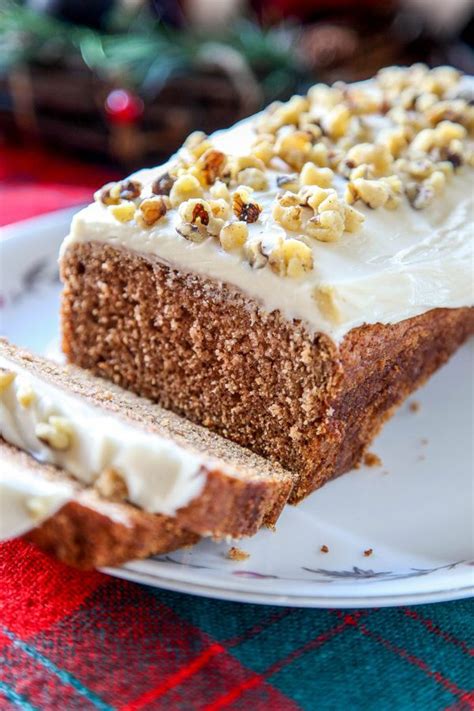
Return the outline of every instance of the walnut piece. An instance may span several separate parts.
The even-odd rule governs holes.
[[[167,198],[163,196],[157,196],[145,199],[141,202],[135,214],[135,216],[137,223],[144,227],[151,227],[164,218],[167,212]]]
[[[268,262],[268,256],[263,250],[263,246],[261,241],[255,241],[253,242],[246,242],[244,246],[243,252],[246,260],[252,268],[257,270],[265,267]]]
[[[246,221],[237,221],[235,222],[231,222],[223,226],[219,235],[219,240],[224,250],[229,252],[242,248],[248,238],[248,227]]]
[[[109,467],[103,470],[95,482],[94,487],[102,497],[112,501],[118,502],[127,499],[128,495],[128,490],[127,485],[123,477],[114,469]]]
[[[194,224],[190,222],[184,222],[176,227],[176,232],[187,240],[196,243],[201,243],[209,236],[207,230],[203,225],[199,224]]]
[[[291,238],[284,239],[276,246],[272,250],[269,255],[269,265],[274,272],[281,276],[287,276],[297,278],[302,276],[313,269],[313,256],[311,248],[300,240]]]
[[[6,369],[0,368],[0,393],[7,389],[14,380],[16,376],[16,373],[12,371]]]
[[[164,195],[169,196],[172,188],[174,184],[175,180],[167,171],[154,181],[152,185],[152,192],[156,195]]]
[[[25,384],[18,388],[17,393],[17,398],[19,403],[23,408],[27,408],[31,406],[36,399],[36,395],[33,389],[29,384]]]
[[[47,422],[37,423],[35,430],[35,434],[37,438],[55,450],[62,451],[69,449],[71,447],[73,439],[73,429],[69,420],[60,416],[50,416]]]
[[[251,189],[240,185],[234,193],[232,201],[232,209],[238,220],[249,223],[253,223],[257,221],[262,211],[261,205],[251,199]]]

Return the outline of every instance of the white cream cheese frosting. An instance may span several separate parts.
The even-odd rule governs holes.
[[[311,240],[314,268],[311,272],[294,279],[282,278],[269,269],[255,270],[237,254],[226,252],[211,238],[197,244],[186,240],[175,232],[179,219],[176,209],[172,210],[154,227],[144,230],[134,221],[120,224],[103,204],[94,202],[74,217],[70,233],[63,245],[62,252],[75,243],[94,241],[132,250],[187,272],[195,273],[235,287],[256,301],[267,312],[278,310],[288,319],[301,319],[312,332],[326,332],[337,344],[352,328],[368,323],[395,323],[438,307],[453,308],[472,305],[474,301],[473,265],[474,223],[474,170],[466,165],[455,172],[438,200],[422,210],[415,210],[405,198],[395,211],[382,207],[374,210],[358,202],[356,207],[366,218],[357,234],[345,232],[340,240],[331,243]],[[268,169],[269,190],[255,191],[254,197],[263,207],[261,218],[249,226],[249,240],[261,241],[271,246],[280,236],[289,234],[272,218],[270,206],[279,190],[276,184],[277,171]],[[254,137],[254,117],[213,135],[211,139],[217,149],[235,155],[251,154]],[[151,195],[151,183],[167,169],[162,167],[141,171],[132,176],[144,184],[143,196]],[[342,195],[346,181],[336,174],[333,187]]]
[[[0,367],[15,374],[15,378],[0,394],[0,434],[6,441],[31,455],[40,462],[56,465],[86,485],[92,485],[105,470],[113,470],[123,479],[127,488],[127,500],[147,511],[171,516],[201,494],[206,481],[206,472],[213,463],[203,455],[195,453],[160,435],[146,431],[100,409],[48,382],[0,356]],[[38,426],[51,422],[51,418],[64,418],[71,433],[71,445],[64,449],[55,448],[42,438],[38,438]],[[34,488],[29,489],[29,482],[12,481],[9,469],[1,465],[0,496],[15,500],[16,493],[30,490],[34,496]],[[23,393],[32,393],[33,397],[27,407],[21,404]],[[51,507],[58,500],[51,486],[51,492],[45,490],[43,498],[51,494]],[[63,493],[61,488],[56,495]]]
[[[73,487],[66,483],[56,482],[40,479],[30,472],[23,472],[19,480],[18,471],[11,461],[2,461],[0,468],[0,540],[16,537],[22,535],[52,516],[66,503],[74,497]]]

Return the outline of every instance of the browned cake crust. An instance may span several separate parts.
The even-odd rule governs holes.
[[[101,410],[157,435],[166,437],[185,449],[208,457],[210,462],[205,466],[206,480],[203,491],[185,507],[176,512],[179,525],[201,535],[211,535],[216,538],[228,536],[237,537],[255,534],[263,523],[273,526],[288,499],[293,483],[292,477],[279,466],[271,463],[205,429],[112,384],[96,378],[86,371],[70,366],[65,368],[43,358],[21,350],[0,338],[0,353],[45,380],[71,394],[76,394]]]
[[[0,437],[0,458],[3,463],[7,458],[17,471],[18,479],[31,471],[35,477],[55,481],[67,481],[75,487],[76,497],[61,508],[58,512],[25,536],[48,553],[73,566],[85,569],[116,565],[135,558],[144,558],[154,554],[161,554],[197,542],[198,536],[184,529],[172,518],[146,513],[129,504],[123,503],[112,503],[99,497],[92,488],[80,486],[55,467],[39,463],[27,454],[6,443]]]
[[[311,336],[300,322],[288,322],[277,312],[267,314],[234,288],[177,271],[150,258],[102,244],[88,243],[71,246],[62,261],[62,275],[65,286],[62,307],[63,348],[69,360],[153,400],[287,467],[299,476],[291,497],[295,502],[328,480],[356,465],[378,430],[399,403],[435,371],[474,330],[474,308],[437,309],[393,325],[368,325],[351,330],[338,349],[325,335]]]

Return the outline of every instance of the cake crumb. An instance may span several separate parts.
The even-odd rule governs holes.
[[[371,548],[364,550],[363,555],[366,557],[368,557],[372,555],[373,553],[373,549]]]
[[[416,413],[420,410],[421,406],[421,404],[417,401],[414,400],[409,403],[409,408],[410,412],[415,413]]]
[[[365,465],[369,467],[380,466],[382,465],[382,461],[379,456],[374,453],[368,452],[366,452],[363,460]]]
[[[322,546],[321,544],[320,551],[323,553],[328,553],[329,551],[329,549],[327,545],[323,544]]]
[[[243,550],[237,547],[233,546],[228,550],[226,557],[231,560],[238,561],[243,561],[249,558],[250,554]]]

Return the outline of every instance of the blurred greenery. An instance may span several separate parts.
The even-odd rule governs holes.
[[[166,25],[143,7],[136,15],[127,17],[112,14],[105,32],[63,22],[49,15],[36,12],[12,0],[3,0],[0,10],[0,74],[6,75],[15,66],[34,63],[44,65],[81,61],[97,76],[133,90],[146,98],[153,98],[173,75],[191,71],[202,66],[211,58],[211,63],[219,65],[219,58],[229,60],[224,63],[228,70],[237,57],[253,72],[262,87],[263,100],[267,102],[292,90],[299,81],[305,78],[305,68],[294,50],[298,40],[298,28],[287,24],[266,29],[248,19],[242,19],[223,34],[204,34],[191,28],[176,29]]]

